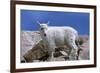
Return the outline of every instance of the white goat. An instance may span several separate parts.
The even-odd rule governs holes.
[[[73,53],[74,53],[75,57],[76,60],[77,58],[76,59],[77,55],[78,47],[75,42],[78,38],[78,33],[74,28],[67,26],[60,27],[62,26],[58,27],[59,26],[49,26],[46,24],[40,24],[40,33],[43,40],[48,46],[48,51],[50,56],[49,60],[51,61],[54,60],[54,55],[53,57],[55,50],[55,48],[57,48],[61,47],[65,45],[67,45],[70,50],[69,54],[68,55],[70,59],[70,54]]]

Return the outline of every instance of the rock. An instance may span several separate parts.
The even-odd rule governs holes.
[[[26,53],[25,53],[23,57],[25,58],[26,62],[33,62],[35,60],[40,60],[44,59],[44,56],[46,60],[47,52],[47,48],[45,47],[47,47],[43,42],[42,40],[37,44],[30,50]]]
[[[45,47],[47,47],[43,42],[38,31],[22,31],[21,34],[21,62],[23,62],[24,63],[26,59],[26,62],[34,62],[47,61],[47,59],[49,56],[47,50],[47,48]],[[80,45],[82,49],[83,49],[80,53],[79,59],[82,60],[88,60],[89,58],[89,36],[85,35],[81,35],[79,36],[81,41]],[[68,55],[64,53],[67,52],[68,54],[69,50],[65,48],[67,48],[67,46],[63,46],[65,47],[61,47],[57,49],[56,47],[54,55],[55,57],[54,56],[56,62],[57,61],[63,61],[68,60],[68,57],[64,56],[65,55],[63,54]]]

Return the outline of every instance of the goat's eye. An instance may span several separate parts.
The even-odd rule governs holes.
[[[43,28],[40,29],[43,30]]]

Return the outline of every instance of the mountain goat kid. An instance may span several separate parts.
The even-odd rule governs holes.
[[[62,46],[67,45],[70,51],[69,50],[68,56],[70,60],[71,56],[70,58],[71,54],[74,54],[74,60],[77,60],[77,55],[78,57],[77,50],[78,52],[78,47],[76,43],[76,42],[78,39],[78,33],[74,28],[67,26],[59,26],[61,27],[55,26],[48,26],[48,24],[40,24],[40,33],[41,37],[45,43],[46,43],[48,47],[48,51],[50,56],[48,59],[48,61],[54,61],[54,56],[55,48],[64,47]]]

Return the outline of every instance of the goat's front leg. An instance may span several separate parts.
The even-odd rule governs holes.
[[[51,60],[49,61],[55,61],[54,54],[56,52],[52,51],[51,54]]]
[[[48,50],[49,56],[48,61],[55,61],[54,55],[55,51],[53,50]]]

